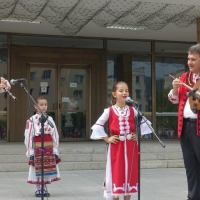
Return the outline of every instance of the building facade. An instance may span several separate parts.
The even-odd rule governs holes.
[[[90,134],[90,127],[98,118],[106,107],[110,105],[110,97],[113,84],[117,81],[122,80],[128,83],[130,90],[130,95],[134,100],[138,102],[140,109],[146,118],[152,121],[154,129],[161,139],[176,139],[177,110],[177,106],[169,103],[167,98],[167,94],[171,88],[171,79],[170,74],[176,77],[187,70],[187,49],[195,43],[190,42],[180,43],[164,41],[160,42],[149,40],[144,41],[132,40],[125,40],[93,38],[91,43],[91,38],[76,38],[76,42],[83,41],[89,45],[84,48],[72,48],[67,46],[69,41],[73,43],[74,38],[60,38],[45,36],[49,43],[44,45],[44,37],[29,35],[23,35],[1,34],[2,41],[0,71],[1,75],[9,80],[12,79],[24,78],[27,80],[12,86],[11,92],[17,97],[16,102],[6,93],[1,96],[1,105],[0,109],[1,125],[1,140],[10,141],[23,141],[23,135],[26,119],[34,113],[33,104],[29,94],[35,99],[37,96],[42,95],[48,99],[49,104],[48,114],[52,116],[55,120],[60,134],[60,141],[78,141],[89,140]],[[66,47],[58,47],[51,44],[51,40],[63,40],[62,44],[66,43]],[[122,47],[122,43],[128,43],[131,47],[125,51]],[[165,44],[170,44],[170,50],[165,48]],[[174,49],[179,50],[184,53],[174,53]],[[154,139],[153,134],[148,136],[148,139]],[[163,48],[155,48],[162,45],[163,43]],[[29,95],[23,88],[27,88]],[[24,40],[29,42],[26,46]],[[19,41],[16,39],[20,37]]]
[[[139,108],[146,118],[151,121],[156,134],[162,139],[177,140],[177,106],[170,103],[166,97],[171,87],[172,78],[168,74],[178,77],[187,69],[187,51],[190,46],[200,41],[199,30],[199,20],[191,21],[190,28],[176,29],[169,23],[162,29],[153,31],[135,32],[128,30],[110,30],[94,25],[104,21],[104,17],[111,19],[108,14],[114,1],[107,1],[106,5],[101,5],[103,10],[98,10],[90,22],[84,26],[79,25],[84,28],[70,35],[65,35],[71,31],[73,26],[64,24],[57,29],[53,30],[52,26],[47,23],[48,20],[46,6],[40,14],[46,19],[45,23],[34,29],[32,25],[17,24],[6,21],[0,21],[0,66],[0,75],[9,80],[13,79],[24,78],[23,82],[13,85],[11,91],[17,98],[15,102],[7,93],[1,94],[0,113],[0,141],[16,142],[24,140],[25,121],[35,112],[33,106],[34,102],[31,100],[41,95],[48,99],[48,114],[54,118],[60,135],[60,141],[85,141],[90,139],[91,127],[106,107],[110,106],[110,98],[113,84],[117,81],[124,81],[128,83],[131,98],[138,102]],[[165,14],[168,4],[151,0],[149,4],[158,6],[157,11],[144,21],[140,20],[140,25],[146,23],[146,28],[151,29],[150,20],[158,25],[157,18]],[[126,7],[121,14],[117,13],[112,24],[126,20],[133,14],[128,5],[133,6],[137,4],[137,9],[148,5],[144,2],[139,4],[135,1],[127,1]],[[81,10],[80,5],[85,12],[84,0],[79,0],[75,6],[77,11],[70,12],[65,21],[73,18],[73,12],[78,16],[77,12]],[[21,3],[17,3],[11,17],[18,17],[22,8],[31,13],[30,9]],[[199,7],[195,4],[185,2],[180,9],[184,9],[191,13],[190,5],[198,11]],[[180,17],[184,15],[179,13],[175,23],[187,25]],[[150,140],[157,138],[152,133],[142,138]],[[9,13],[8,7],[13,5],[7,5],[4,11]],[[180,7],[177,3],[170,6]],[[119,6],[125,3],[118,1]],[[162,10],[158,10],[159,6],[163,6]],[[9,14],[6,19],[11,19]],[[190,39],[187,34],[191,34]]]

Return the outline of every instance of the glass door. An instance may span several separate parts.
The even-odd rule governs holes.
[[[34,99],[35,99],[39,96],[43,96],[47,99],[48,103],[48,107],[47,114],[53,118],[55,122],[57,122],[56,113],[57,109],[55,105],[57,104],[57,92],[56,75],[56,65],[31,65],[30,68],[30,93],[33,98]],[[33,102],[31,101],[33,112],[29,114],[31,115],[35,113],[35,110],[33,106]]]
[[[60,118],[61,136],[61,140],[79,140],[86,139],[86,123],[87,109],[88,105],[87,104],[88,100],[87,98],[88,94],[87,85],[87,79],[86,75],[87,69],[85,68],[61,68],[60,75],[60,95],[59,99],[60,103],[59,102],[60,112]]]
[[[6,141],[7,139],[7,128],[8,124],[7,119],[7,99],[11,97],[5,92],[0,94],[0,142],[1,140]],[[0,77],[5,77],[3,78],[7,79],[7,63],[8,53],[7,49],[0,49]],[[11,100],[12,102],[12,99]]]
[[[87,139],[86,132],[86,123],[88,103],[87,76],[86,78],[87,70],[86,66],[82,68],[80,67],[78,68],[60,67],[56,65],[30,65],[30,93],[34,99],[39,96],[45,96],[48,101],[48,109],[47,114],[53,118],[56,124],[60,137],[60,141],[84,140]],[[34,115],[34,109],[32,104],[33,111],[30,115]]]

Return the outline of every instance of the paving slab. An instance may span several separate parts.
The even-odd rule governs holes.
[[[103,192],[102,185],[105,172],[104,170],[78,170],[74,171],[61,171],[61,180],[46,186],[51,195],[48,199],[53,200],[103,200]],[[141,169],[140,180],[141,180],[140,195],[140,200],[186,200],[187,194],[187,188],[186,177],[184,168],[162,168],[160,169]],[[26,183],[28,172],[0,172],[0,200],[30,200],[41,199],[41,197],[38,198],[34,196],[35,190],[35,186],[30,184]],[[134,200],[138,200],[137,195],[131,199]],[[44,199],[47,200],[46,196]]]

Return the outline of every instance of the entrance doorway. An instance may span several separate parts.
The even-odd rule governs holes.
[[[48,115],[51,115],[54,119],[57,126],[60,137],[60,141],[82,141],[90,139],[91,130],[90,128],[97,118],[102,112],[102,110],[106,104],[106,79],[107,75],[106,60],[106,50],[94,49],[79,49],[61,48],[41,47],[19,46],[11,46],[11,58],[10,77],[13,79],[22,78],[26,78],[30,91],[31,95],[35,98],[42,95],[46,97],[49,103],[48,108]],[[12,89],[13,94],[18,98],[16,102],[10,101],[9,106],[9,121],[12,121],[12,126],[9,126],[9,137],[8,141],[24,141],[24,135],[20,133],[24,132],[25,122],[34,113],[33,103],[31,102],[32,108],[30,113],[29,110],[29,99],[26,93],[20,88],[20,84],[16,84]]]
[[[60,138],[60,141],[83,140],[87,139],[87,132],[88,124],[87,126],[88,112],[87,110],[88,106],[88,90],[87,92],[88,84],[88,80],[87,76],[88,66],[69,66],[47,65],[43,65],[31,64],[29,70],[30,68],[30,93],[34,99],[39,96],[43,96],[47,98],[48,102],[48,110],[47,114],[53,118],[56,123]]]

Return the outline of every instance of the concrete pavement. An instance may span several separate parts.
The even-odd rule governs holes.
[[[47,199],[52,200],[103,200],[103,191],[102,186],[105,170],[82,170],[78,171],[60,171],[62,180],[51,184],[52,185],[47,185],[49,193],[52,195]],[[161,169],[141,169],[141,193],[140,200],[186,200],[187,194],[187,185],[185,172],[184,168],[163,168]],[[25,200],[42,199],[40,198],[34,197],[35,190],[35,186],[26,183],[28,172],[28,167],[26,172],[0,172],[0,200]],[[138,200],[138,197],[133,197],[132,200]],[[45,200],[48,198],[44,198]]]

